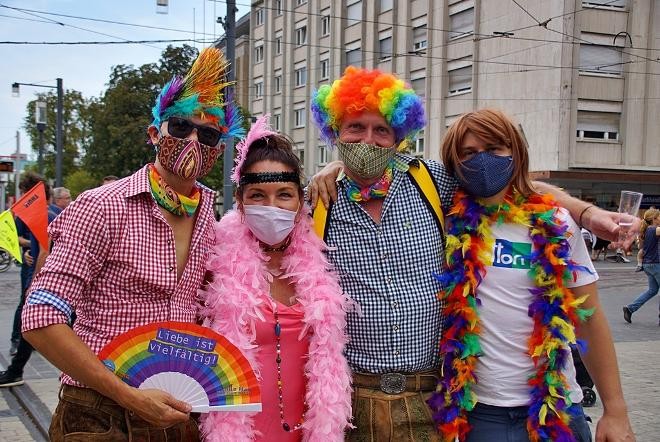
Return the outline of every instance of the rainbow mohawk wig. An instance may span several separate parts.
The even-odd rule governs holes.
[[[223,89],[231,83],[225,81],[226,74],[229,64],[220,50],[212,46],[203,50],[196,59],[187,75],[183,78],[176,76],[165,85],[156,100],[155,105],[152,109],[153,120],[152,124],[159,129],[162,122],[173,116],[187,117],[196,116],[217,125],[223,133],[225,139],[232,136],[237,137],[243,136],[244,132],[241,115],[236,104],[230,99],[223,101]]]
[[[426,123],[424,109],[421,99],[411,88],[406,87],[405,83],[391,74],[382,72],[378,70],[368,70],[348,65],[343,76],[331,85],[324,85],[313,93],[311,108],[314,121],[321,131],[321,137],[330,144],[334,144],[337,137],[342,118],[347,115],[368,111],[380,113],[395,132],[396,141],[400,142],[406,139],[412,141]]]

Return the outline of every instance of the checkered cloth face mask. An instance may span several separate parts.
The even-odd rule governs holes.
[[[374,144],[360,143],[346,143],[338,140],[336,144],[338,149],[339,157],[348,169],[354,174],[361,178],[370,179],[382,176],[385,169],[390,161],[394,156],[396,151],[395,146],[387,147],[380,147]]]

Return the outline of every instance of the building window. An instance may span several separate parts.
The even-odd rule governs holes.
[[[255,95],[254,93],[255,99],[258,99],[262,97],[263,95],[263,80],[261,79],[257,79],[259,80],[256,80],[254,85],[255,87]]]
[[[581,141],[619,141],[620,112],[608,112],[588,111],[578,110],[577,117],[577,139]]]
[[[329,60],[330,59],[326,58],[320,60],[320,79],[324,80],[329,78],[330,72]]]
[[[620,76],[622,73],[623,59],[623,55],[621,50],[614,46],[609,46],[596,44],[580,43],[580,50],[579,73],[600,74],[610,76]]]
[[[260,43],[257,47],[256,45],[254,51],[255,59],[255,63],[259,63],[263,61],[264,55],[264,48],[262,43]]]
[[[427,48],[427,28],[425,23],[424,25],[418,26],[413,28],[413,50],[418,51],[423,50]]]
[[[380,0],[380,10],[379,8],[380,13],[382,13],[391,10],[393,7],[393,0]]]
[[[299,6],[304,4],[307,3],[307,0],[296,0],[296,6]]]
[[[295,69],[295,86],[297,87],[304,86],[306,83],[307,70],[305,66]]]
[[[321,36],[326,36],[330,34],[330,16],[325,10],[321,13],[324,14],[321,18]]]
[[[411,86],[417,95],[421,97],[425,97],[426,80],[425,73],[425,68],[417,71],[411,72]]]
[[[447,63],[448,77],[448,96],[450,96],[470,92],[472,89],[472,60],[470,56],[465,58],[451,61]]]
[[[297,155],[300,160],[300,162],[303,166],[304,168],[305,152],[304,147],[298,147],[298,145],[294,152]]]
[[[324,166],[328,161],[328,151],[327,146],[323,145],[319,145],[321,146],[318,146],[318,165],[320,166]]]
[[[282,0],[275,0],[274,5],[275,12],[277,16],[283,15],[282,14]]]
[[[389,30],[388,34],[384,34],[388,36],[381,35],[379,39],[379,61],[383,61],[392,58],[392,43],[391,30]]]
[[[274,44],[275,48],[275,54],[278,55],[282,54],[282,37],[281,33],[279,33],[275,35],[275,40]]]
[[[619,10],[624,10],[627,5],[627,0],[583,0],[582,3],[583,8],[605,8]]]
[[[279,131],[281,130],[280,126],[281,116],[278,109],[278,112],[273,114],[272,118],[271,119],[273,129],[277,130],[275,131]]]
[[[282,76],[281,71],[276,71],[274,78],[274,92],[277,93],[281,93],[282,91]]]
[[[360,44],[361,44],[359,40],[351,43],[346,44],[345,60],[346,66],[350,65],[355,66],[361,66],[362,62],[362,53]]]
[[[347,21],[347,26],[351,26],[358,23],[362,20],[362,0],[347,5],[346,13]]]
[[[303,106],[296,109],[294,109],[294,127],[296,128],[300,128],[305,127],[306,114],[304,105],[301,105]]]
[[[450,15],[450,30],[449,39],[458,38],[474,33],[474,7],[470,7],[468,8]]]
[[[306,44],[306,25],[304,25],[295,29],[295,41],[297,46],[300,46]]]
[[[263,8],[260,8],[255,10],[255,27],[263,25],[264,21],[264,12]]]
[[[424,151],[424,131],[420,131],[414,143],[413,150],[413,155],[417,157],[423,157],[425,152]]]

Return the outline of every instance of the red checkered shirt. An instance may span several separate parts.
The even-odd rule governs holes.
[[[41,271],[34,279],[22,315],[23,331],[69,322],[68,308],[76,312],[74,331],[96,354],[112,339],[131,328],[153,322],[169,320],[174,321],[195,322],[197,291],[203,282],[206,261],[213,238],[213,191],[203,187],[202,194],[191,242],[188,261],[179,282],[177,278],[174,235],[151,195],[146,167],[125,179],[84,192],[50,224],[49,233],[54,243],[52,251]],[[62,384],[81,385],[63,372]]]

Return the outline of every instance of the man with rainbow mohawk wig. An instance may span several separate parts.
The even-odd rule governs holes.
[[[214,192],[196,181],[208,173],[221,153],[226,139],[241,134],[241,122],[236,106],[225,99],[223,92],[228,64],[220,50],[209,47],[202,51],[185,77],[174,77],[162,90],[153,109],[153,123],[146,130],[156,150],[156,159],[130,176],[83,193],[52,223],[49,232],[54,244],[49,258],[34,279],[23,312],[23,336],[41,353],[62,371],[60,399],[49,432],[50,440],[63,441],[74,433],[87,440],[162,440],[183,441],[200,440],[196,419],[190,415],[190,405],[161,390],[132,388],[98,360],[98,353],[116,337],[137,327],[165,320],[188,323],[196,323],[197,292],[204,282],[206,260],[214,237]],[[68,325],[75,310],[76,318],[72,328]]]
[[[347,314],[348,343],[345,352],[354,380],[353,414],[355,427],[348,435],[348,440],[398,441],[440,440],[426,402],[436,388],[439,364],[438,347],[444,321],[441,302],[437,296],[441,288],[433,274],[442,274],[444,265],[443,212],[451,206],[457,183],[441,163],[431,160],[420,160],[404,153],[404,148],[425,125],[423,102],[411,88],[393,74],[349,66],[342,77],[314,92],[311,105],[314,120],[324,141],[337,147],[340,161],[331,163],[313,179],[307,189],[314,208],[315,230],[328,243],[330,260],[337,270],[342,288],[360,307]],[[569,196],[550,185],[534,182],[536,189],[552,193],[579,223],[599,231],[603,237],[616,239],[618,214],[601,210]]]

